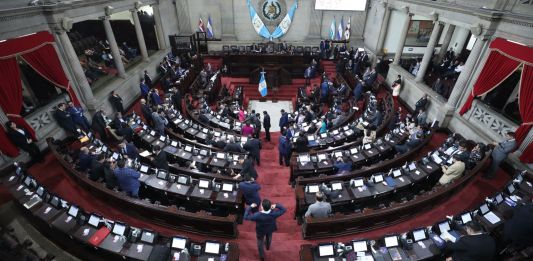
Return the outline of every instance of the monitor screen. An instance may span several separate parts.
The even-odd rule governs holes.
[[[503,195],[500,193],[498,193],[495,197],[495,199],[498,204],[502,202],[503,202],[504,198],[503,200]]]
[[[339,151],[337,152],[335,152],[334,155],[336,158],[344,156],[343,155],[343,153]]]
[[[353,251],[356,252],[364,252],[368,251],[367,242],[365,241],[353,241],[352,246],[353,244]]]
[[[353,185],[356,187],[360,187],[364,185],[364,180],[362,179],[354,179],[353,181]]]
[[[326,154],[319,154],[318,156],[318,160],[321,161],[326,160],[327,156],[326,158]]]
[[[465,223],[472,221],[472,218],[470,213],[466,213],[461,215],[461,220],[463,224],[467,224]]]
[[[326,138],[327,137],[327,133],[321,133],[320,136],[322,138]]]
[[[102,146],[101,150],[104,152],[107,152],[108,149],[107,146],[103,145],[105,146]]]
[[[307,136],[308,140],[309,141],[314,141],[315,139],[314,135],[309,135]]]
[[[176,147],[178,146],[178,142],[176,141],[172,141],[171,144],[171,146]]]
[[[393,177],[396,177],[394,178],[401,176],[401,174],[402,174],[400,169],[397,169],[393,171]]]
[[[480,210],[482,215],[483,215],[490,211],[490,210],[487,204],[484,204],[480,206],[479,210]]]
[[[319,191],[319,186],[317,185],[309,185],[308,188],[308,192],[311,193],[315,193]]]
[[[143,173],[147,173],[149,169],[150,168],[146,165],[141,165],[140,169],[139,171]]]
[[[411,162],[408,167],[409,167],[409,170],[412,171],[416,169],[416,166],[414,162]]]
[[[390,237],[385,237],[385,246],[388,247],[397,247],[398,245],[398,240],[397,236],[388,236]]]
[[[50,204],[55,207],[59,207],[60,203],[60,201],[58,197],[55,196],[54,195],[50,201]]]
[[[513,184],[509,184],[511,185],[508,185],[507,189],[508,187],[508,191],[510,195],[511,194],[514,193],[515,189],[514,185]]]
[[[78,215],[79,209],[79,208],[73,205],[71,205],[68,211],[68,215],[75,217]]]
[[[318,248],[319,256],[322,257],[333,256],[334,254],[334,245],[332,244],[328,244],[326,245],[319,245]]]
[[[233,184],[227,183],[223,183],[222,187],[222,191],[231,192],[233,191]]]
[[[239,155],[233,155],[232,157],[233,161],[238,161],[239,159]]]
[[[119,156],[119,154],[115,152],[114,152],[112,156],[112,157],[114,160],[118,160]]]
[[[184,176],[179,176],[177,180],[177,183],[182,184],[187,184],[188,177]]]
[[[220,252],[220,244],[216,242],[211,242],[207,241],[205,244],[205,252],[211,254],[219,254]]]
[[[184,150],[188,152],[192,152],[192,146],[186,145],[188,146],[185,146]]]
[[[28,177],[25,178],[24,183],[28,188],[31,184],[32,178],[28,176]]]
[[[221,133],[219,132],[215,132],[214,135],[216,137],[220,137],[221,135]]]
[[[158,171],[157,176],[157,178],[161,179],[166,180],[168,176],[168,173],[165,171],[160,171],[162,170]]]
[[[197,185],[201,188],[209,188],[209,182],[211,181],[205,180],[199,180],[199,185]]]
[[[413,231],[413,238],[415,242],[418,241],[426,239],[426,234],[424,230],[422,229],[418,230]]]
[[[225,159],[225,153],[219,153],[221,152],[217,153],[217,155],[216,155],[218,159]]]
[[[241,139],[241,143],[244,143],[248,141],[248,138],[246,137],[242,137]]]
[[[340,132],[336,129],[331,133],[334,135],[338,135],[339,133]]]
[[[309,162],[310,160],[310,156],[308,155],[300,155],[299,157],[299,161],[302,162]]]
[[[200,150],[199,154],[202,156],[207,156],[208,155],[208,151],[206,150]]]
[[[153,232],[147,231],[143,231],[141,237],[141,241],[152,244],[153,243],[155,238],[155,234]]]
[[[177,237],[173,237],[171,247],[175,249],[185,249],[186,247],[187,239],[185,238]]]
[[[36,192],[38,196],[39,195],[41,197],[43,196],[44,192],[44,188],[41,186],[39,186]]]
[[[154,136],[155,136],[156,133],[155,130],[152,130],[149,134],[149,135]]]
[[[124,235],[126,228],[127,227],[123,224],[117,223],[115,223],[113,227],[113,228],[112,232],[117,235],[122,235],[120,236]]]
[[[440,223],[439,222],[438,227],[441,233],[446,232],[444,231],[449,231],[450,229],[449,223],[447,221],[445,222]]]
[[[164,142],[166,140],[166,136],[160,136],[159,139],[160,141]]]
[[[208,133],[208,129],[207,128],[203,128],[202,131],[203,133],[207,134]]]
[[[338,183],[332,183],[332,190],[342,190],[342,183],[340,182],[336,182]]]
[[[358,152],[357,148],[351,148],[350,150],[350,154],[353,154],[351,155],[358,153]]]
[[[383,182],[383,180],[384,180],[382,175],[378,175],[374,176],[374,182],[376,183]]]
[[[94,227],[98,227],[100,221],[100,217],[95,215],[91,215],[89,219],[88,224]]]
[[[371,149],[371,144],[368,143],[364,145],[364,149],[367,150]]]

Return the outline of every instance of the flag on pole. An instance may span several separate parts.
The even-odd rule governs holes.
[[[341,17],[341,20],[338,26],[337,33],[337,40],[342,40],[344,28],[343,21],[343,17]]]
[[[214,35],[211,21],[210,16],[208,16],[207,29],[207,37],[210,38],[214,38]]]
[[[199,21],[198,28],[198,32],[205,32],[204,24],[202,18],[200,18]]]
[[[258,89],[262,97],[266,96],[267,94],[267,84],[265,78],[265,74],[266,74],[263,70],[261,73],[261,77],[259,82]]]
[[[350,36],[351,24],[350,26],[351,21],[351,17],[350,16],[347,24],[346,27],[344,34],[345,40],[349,40]]]
[[[334,17],[331,23],[330,28],[330,39],[333,40],[335,39],[336,29],[335,21],[335,17]]]

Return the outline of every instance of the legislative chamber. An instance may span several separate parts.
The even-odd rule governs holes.
[[[533,1],[511,0],[170,0],[6,0],[0,2],[0,260],[186,260],[210,261],[263,260],[337,261],[459,260],[533,260]]]

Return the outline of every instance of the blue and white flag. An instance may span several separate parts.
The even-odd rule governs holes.
[[[330,28],[330,40],[334,40],[335,38],[336,32],[335,17],[334,17],[331,23]]]
[[[270,33],[260,18],[251,4],[250,0],[247,1],[247,2],[249,9],[250,15],[252,22],[252,24],[256,32],[262,37],[270,39],[271,37]]]
[[[208,16],[207,29],[207,37],[210,38],[214,38],[214,35],[211,21],[210,16]]]
[[[263,71],[262,73],[261,71],[261,77],[259,82],[258,89],[262,97],[266,96],[267,94],[267,84],[265,78],[265,74],[267,74]]]
[[[351,17],[349,17],[348,23],[347,23],[344,34],[345,40],[349,40],[351,31],[350,32],[351,28]]]
[[[338,26],[337,33],[337,40],[342,40],[343,36],[344,28],[343,22],[343,18],[342,16],[341,21]]]
[[[276,39],[284,35],[288,30],[291,24],[295,11],[298,6],[296,0],[293,5],[290,9],[289,11],[281,22],[276,28],[272,34],[271,37],[275,39]]]

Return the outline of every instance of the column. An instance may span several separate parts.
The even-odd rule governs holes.
[[[407,16],[405,19],[402,30],[400,33],[400,37],[398,41],[398,44],[393,63],[394,64],[398,65],[402,55],[405,42],[409,27],[411,19],[412,13],[411,15],[408,11],[408,7],[404,8],[406,11]]]
[[[105,16],[102,21],[103,21],[106,36],[110,46],[112,56],[113,56],[116,68],[118,71],[120,77],[122,78],[126,78],[126,75],[123,63],[122,62],[119,50],[113,31],[110,23],[109,16]]]
[[[146,61],[148,60],[148,55],[146,45],[145,43],[143,34],[140,21],[138,15],[137,11],[138,10],[134,9],[129,11],[132,13],[135,29],[139,47],[143,60]]]
[[[307,38],[307,40],[314,41],[320,41],[321,37],[321,33],[323,17],[323,11],[321,10],[317,10],[314,8],[315,4],[315,1],[301,1],[297,4],[308,4],[310,5],[309,10],[310,8],[309,21],[309,32]]]
[[[189,11],[187,3],[188,1],[181,0],[179,1],[175,1],[176,10],[177,14],[178,28],[178,35],[189,35],[193,33],[190,22]]]
[[[447,104],[450,108],[457,108],[457,104],[460,98],[462,93],[464,93],[466,85],[468,81],[471,76],[473,77],[472,73],[475,68],[476,63],[486,43],[485,38],[484,40],[481,36],[476,39],[476,41],[471,51],[463,69],[458,78],[448,99]]]
[[[431,62],[432,55],[439,38],[439,33],[441,29],[442,24],[438,21],[436,21],[435,20],[433,29],[427,46],[422,60],[421,63],[420,68],[415,79],[416,82],[422,82],[430,62]]]
[[[214,30],[215,38],[221,38],[225,41],[233,41],[237,40],[235,33],[234,6],[234,1],[219,1],[220,17],[220,26],[218,26],[218,31],[215,27]],[[214,19],[213,15],[211,18]]]
[[[380,31],[376,48],[376,51],[377,55],[383,55],[383,47],[387,33],[391,10],[387,5],[387,3],[383,2],[382,3],[382,4],[385,10],[384,11],[384,16]]]
[[[158,42],[159,50],[163,50],[167,48],[166,41],[166,36],[163,29],[162,23],[162,19],[160,13],[159,6],[158,4],[154,4],[153,6],[152,4],[153,13],[155,24]]]
[[[447,30],[441,46],[441,48],[437,57],[435,61],[436,63],[440,63],[445,55],[447,51],[452,37],[455,30],[455,25],[449,24],[449,26]]]
[[[67,34],[65,30],[59,30],[55,35],[59,41],[55,41],[61,43],[62,50],[65,56],[65,60],[68,64],[74,77],[76,84],[72,85],[75,90],[77,94],[81,94],[79,98],[80,98],[87,108],[92,115],[96,110],[96,101],[93,94],[91,87],[88,82],[83,69],[81,65],[77,55]]]

